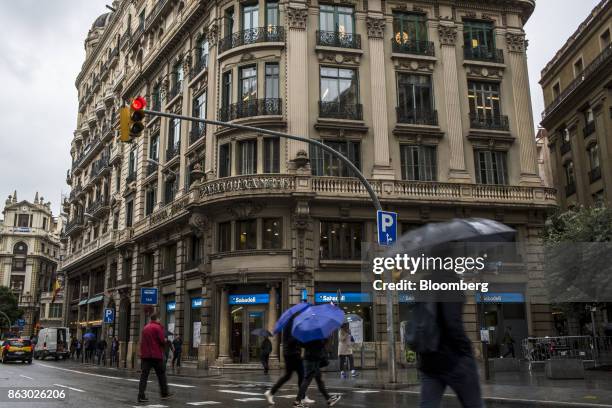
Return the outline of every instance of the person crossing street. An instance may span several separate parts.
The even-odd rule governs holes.
[[[138,402],[149,402],[145,395],[148,378],[151,369],[154,369],[158,379],[161,395],[161,399],[167,399],[174,395],[169,392],[165,370],[164,357],[164,348],[167,340],[164,335],[164,330],[159,322],[156,314],[152,314],[149,323],[145,325],[141,335],[140,351],[141,363],[141,375],[139,385],[138,398]]]

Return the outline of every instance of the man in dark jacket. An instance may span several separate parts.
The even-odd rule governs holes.
[[[168,399],[172,394],[169,393],[164,363],[164,347],[165,343],[164,330],[161,325],[157,320],[157,315],[153,314],[150,318],[150,321],[144,328],[141,335],[140,349],[141,365],[141,374],[139,386],[138,402],[148,402],[145,393],[150,370],[154,369],[158,378],[161,395],[161,399]]]
[[[176,366],[179,367],[181,366],[181,358],[183,341],[180,335],[176,335],[172,343],[173,355],[172,364],[172,368],[174,368],[176,362]]]
[[[261,362],[264,369],[264,374],[268,374],[269,370],[269,358],[272,351],[272,344],[269,338],[268,337],[264,337],[264,338],[261,345]]]
[[[96,345],[97,359],[97,363],[99,366],[102,361],[105,366],[106,362],[106,353],[107,343],[105,339],[104,338],[100,338],[97,343]]]
[[[327,340],[315,340],[304,344],[304,361],[305,375],[304,380],[301,382],[298,393],[293,405],[296,408],[305,408],[308,406],[304,400],[308,388],[313,379],[316,381],[319,390],[326,400],[328,406],[335,406],[342,396],[335,394],[330,396],[323,381],[320,368],[327,365],[326,348],[326,344]]]

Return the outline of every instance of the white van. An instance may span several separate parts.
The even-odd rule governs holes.
[[[54,357],[57,361],[60,357],[66,359],[70,356],[69,345],[69,329],[65,327],[56,327],[54,328],[44,328],[40,330],[34,350],[34,359],[44,359],[49,356]]]

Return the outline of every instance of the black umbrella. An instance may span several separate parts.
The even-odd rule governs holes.
[[[272,335],[267,329],[261,328],[257,328],[251,331],[251,333],[252,335],[264,337],[271,337]]]

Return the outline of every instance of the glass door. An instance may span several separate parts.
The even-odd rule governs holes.
[[[250,362],[255,362],[260,361],[262,337],[251,334],[254,329],[265,328],[265,311],[260,307],[251,307],[247,309],[248,321],[248,357]]]
[[[243,362],[243,341],[244,333],[243,329],[244,317],[244,306],[233,306],[231,310],[231,356],[234,363],[239,363]]]

